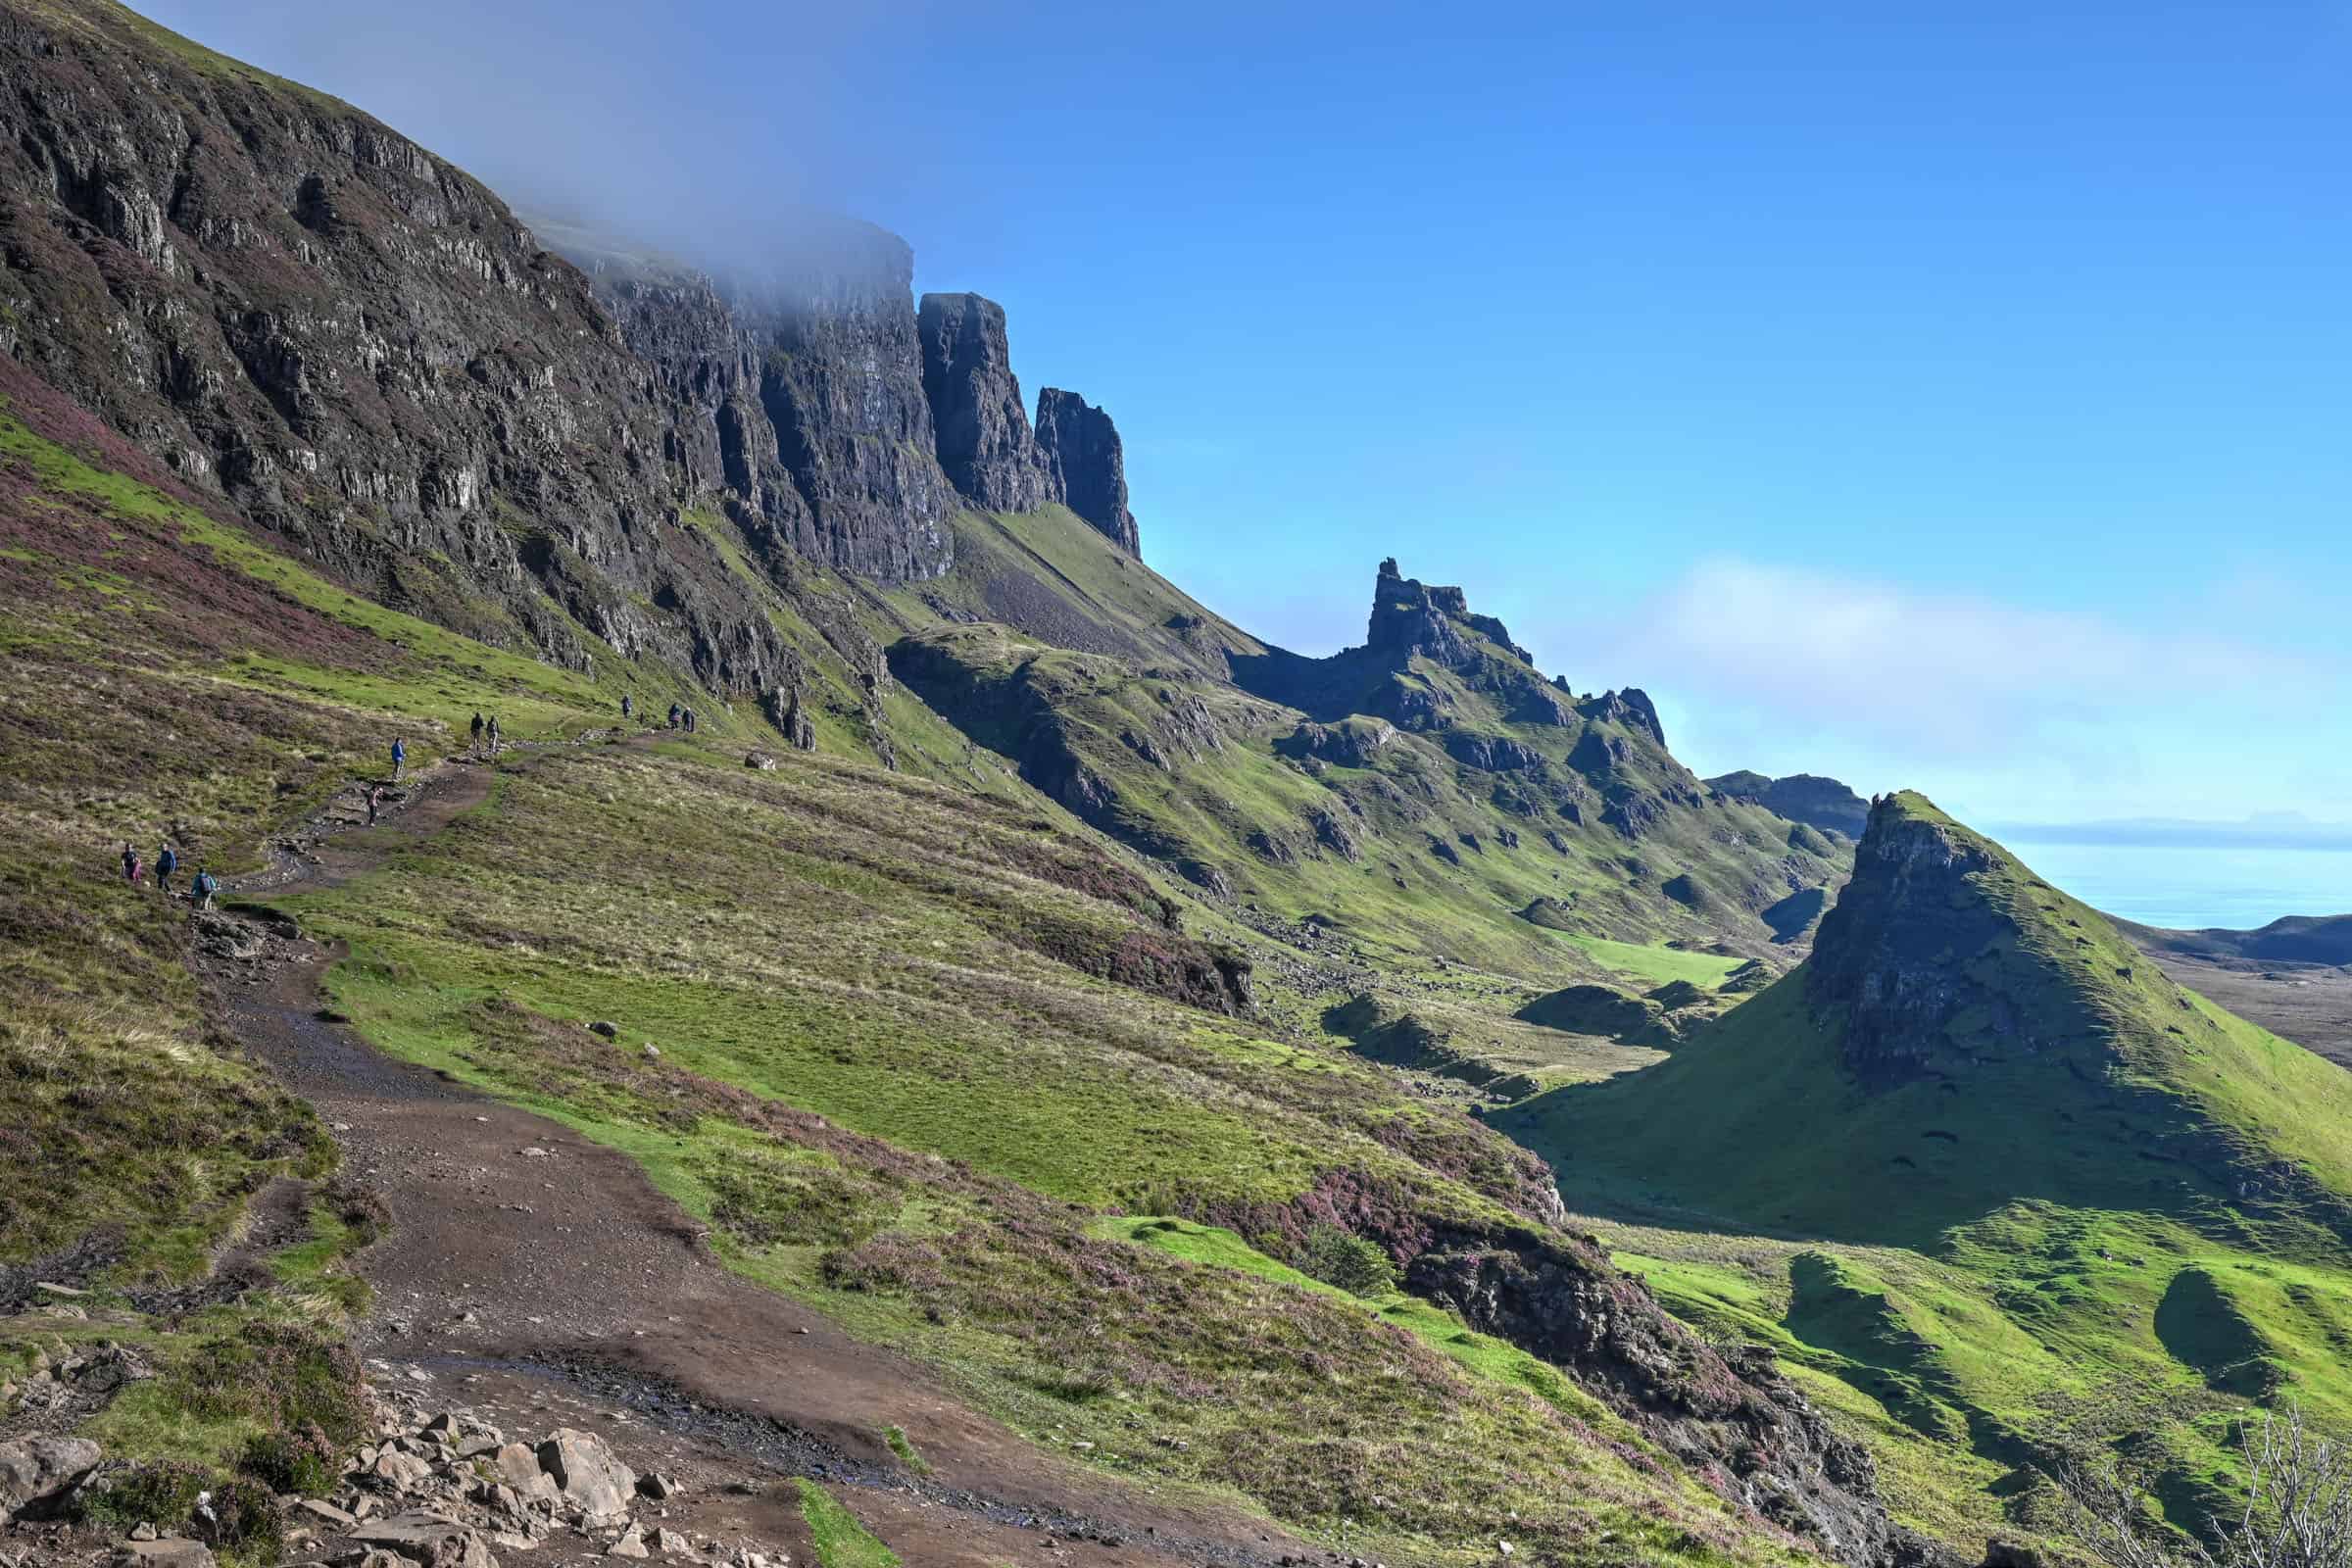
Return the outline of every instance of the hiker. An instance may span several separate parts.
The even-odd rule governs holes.
[[[125,883],[134,886],[140,881],[141,861],[138,854],[129,842],[125,840],[121,857]]]
[[[696,717],[695,712],[690,707],[683,710],[683,726],[686,732],[693,733],[696,728]]]
[[[170,883],[177,868],[177,856],[168,842],[161,846],[155,864],[157,888],[168,897],[170,893]]]
[[[624,694],[620,701],[620,710],[624,720],[630,718],[633,713],[633,700],[631,694]]]
[[[680,728],[683,710],[674,702],[669,706],[667,723],[667,727],[673,730]]]
[[[397,736],[392,745],[391,753],[393,767],[393,776],[396,781],[401,777],[405,761],[405,742]]]
[[[472,716],[470,732],[471,746],[474,751],[478,752],[481,745],[485,728],[485,721],[482,714],[477,710]]]
[[[200,867],[194,880],[192,892],[200,910],[209,911],[213,909],[215,896],[219,889],[219,881],[208,869]]]
[[[377,821],[383,792],[380,785],[369,787],[366,794],[367,818],[368,825],[374,825]]]
[[[494,715],[487,722],[487,734],[491,756],[495,758],[501,750],[501,729],[499,719]]]

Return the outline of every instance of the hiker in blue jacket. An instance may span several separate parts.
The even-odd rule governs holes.
[[[170,892],[170,883],[177,868],[177,858],[174,850],[168,842],[161,847],[155,862],[156,884],[159,890],[168,896]]]
[[[405,762],[405,742],[397,736],[392,745],[391,754],[395,780],[400,779]]]
[[[207,869],[200,867],[192,887],[192,894],[199,909],[210,911],[214,906],[214,899],[219,890],[219,880]]]

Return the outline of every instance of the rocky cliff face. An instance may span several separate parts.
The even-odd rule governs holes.
[[[1129,555],[1140,558],[1140,533],[1129,509],[1121,439],[1107,413],[1073,393],[1050,386],[1040,392],[1035,435],[1051,476],[1051,493]]]
[[[924,387],[931,410],[940,464],[956,489],[980,509],[1001,512],[1031,511],[1061,497],[1035,438],[1011,366],[1004,313],[999,305],[974,293],[923,295],[918,314]]]
[[[754,539],[852,572],[892,582],[940,575],[951,563],[954,492],[937,460],[910,296],[911,253],[896,235],[848,220],[803,213],[755,272],[713,277],[684,265],[624,253],[598,236],[551,226],[549,240],[587,271],[626,345],[649,368],[673,411],[666,451],[695,491],[723,498]]]
[[[594,283],[476,181],[349,106],[205,52],[116,7],[0,0],[0,346],[172,466],[176,473],[371,597],[575,667],[611,649],[682,665],[721,691],[769,692],[789,676],[791,649],[708,538],[677,524],[690,508],[723,510],[787,589],[792,555],[887,581],[933,577],[949,565],[954,496],[935,453],[904,242],[867,225],[811,219],[751,272],[714,282],[684,270],[597,264]]]
[[[190,486],[220,494],[293,549],[387,601],[575,666],[592,657],[585,630],[627,655],[651,654],[692,667],[714,685],[752,690],[772,676],[776,651],[760,615],[711,555],[668,525],[693,479],[675,454],[671,413],[576,270],[555,257],[482,185],[349,106],[210,55],[115,7],[54,8],[0,3],[0,236],[10,263],[0,279],[0,346],[165,461]]]
[[[793,541],[802,553],[849,571],[898,582],[938,576],[952,562],[953,490],[938,461],[911,294],[912,254],[903,240],[869,225],[838,220],[800,234],[757,271],[722,279],[720,286],[759,369],[759,399],[774,434],[777,455],[808,503],[808,519]]]

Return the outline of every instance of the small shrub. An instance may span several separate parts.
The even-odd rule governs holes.
[[[251,1323],[237,1333],[207,1341],[173,1375],[173,1395],[194,1413],[212,1419],[249,1418],[276,1431],[312,1427],[333,1442],[350,1442],[360,1434],[368,1415],[358,1362],[348,1348],[292,1325]]]
[[[198,1466],[172,1461],[158,1461],[109,1473],[78,1498],[77,1511],[86,1522],[126,1530],[144,1522],[166,1530],[184,1522],[209,1483],[209,1474]]]
[[[1358,1297],[1370,1298],[1388,1294],[1396,1288],[1395,1266],[1385,1251],[1375,1244],[1334,1226],[1318,1225],[1308,1233],[1303,1272]]]
[[[207,1543],[230,1560],[256,1568],[268,1568],[276,1563],[283,1549],[283,1529],[275,1496],[269,1487],[254,1479],[239,1477],[214,1490],[209,1505],[210,1513],[202,1532]]]
[[[298,1431],[270,1433],[252,1440],[241,1458],[240,1468],[278,1494],[322,1495],[333,1489],[341,1473],[341,1455],[336,1446],[315,1425],[307,1425]]]
[[[327,1187],[324,1196],[349,1233],[349,1244],[354,1249],[365,1248],[379,1239],[390,1226],[389,1209],[380,1194],[363,1183],[339,1178]]]

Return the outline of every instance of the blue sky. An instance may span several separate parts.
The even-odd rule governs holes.
[[[523,199],[605,209],[724,233],[793,200],[855,210],[914,243],[920,287],[978,289],[1006,304],[1023,385],[1062,384],[1109,407],[1122,428],[1148,559],[1219,611],[1303,652],[1359,641],[1376,561],[1465,588],[1577,687],[1645,686],[1694,767],[1834,771],[1866,791],[1908,784],[1985,820],[2352,812],[2347,510],[2352,503],[2352,11],[2325,4],[1592,4],[822,7],[686,0],[655,22],[610,1],[156,0],[154,15],[209,43],[344,94]]]

